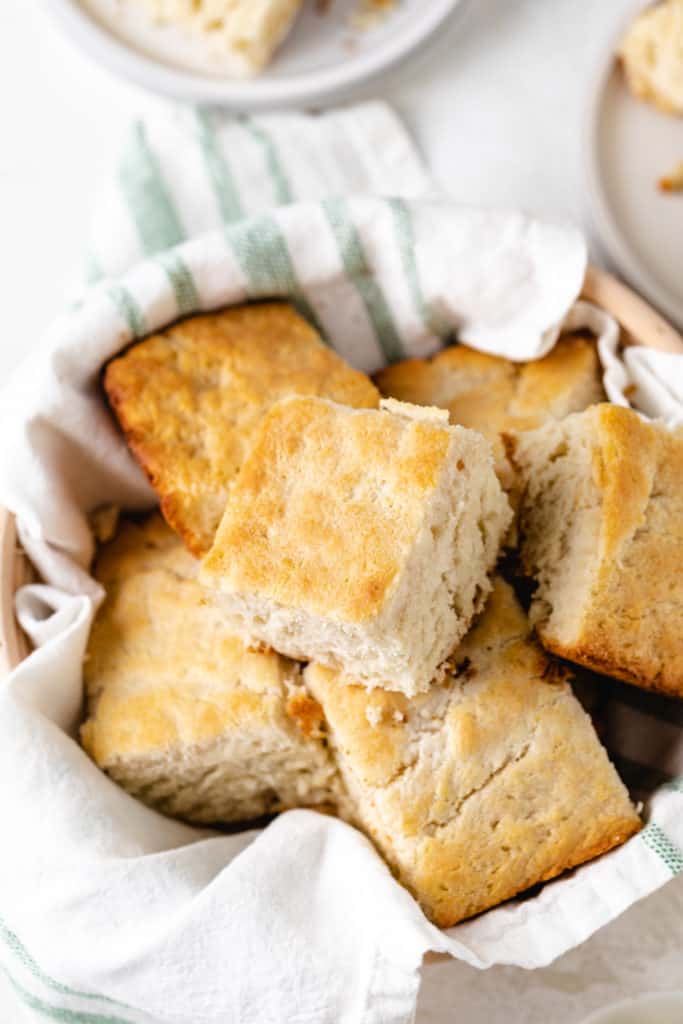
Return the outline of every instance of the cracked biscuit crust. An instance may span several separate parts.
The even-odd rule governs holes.
[[[510,438],[512,457],[523,477],[525,491],[522,510],[523,556],[526,570],[537,577],[539,585],[532,612],[543,645],[558,655],[624,681],[673,696],[683,697],[683,431],[670,431],[662,424],[646,422],[629,409],[604,404],[534,433]],[[560,567],[563,560],[571,570],[571,578]]]
[[[450,676],[427,694],[409,700],[397,693],[363,690],[330,671],[311,664],[305,672],[306,683],[325,711],[333,751],[361,824],[433,922],[446,928],[622,843],[640,828],[640,821],[584,710],[529,636],[529,625],[509,586],[499,579],[482,618],[455,654]]]
[[[242,463],[259,423],[274,401],[293,395],[323,396],[353,407],[377,407],[379,394],[365,375],[353,369],[323,343],[316,331],[285,302],[271,302],[234,307],[215,313],[192,317],[145,339],[108,364],[104,379],[105,390],[131,449],[160,497],[162,514],[197,558],[208,552],[226,503],[230,487]]]

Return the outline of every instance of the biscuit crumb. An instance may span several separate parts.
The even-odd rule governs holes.
[[[289,696],[286,705],[286,712],[297,724],[303,735],[307,738],[321,739],[324,735],[324,715],[321,704],[302,689],[298,689]]]
[[[659,190],[664,193],[672,193],[683,192],[683,161],[679,161],[670,173],[659,179],[658,184]]]

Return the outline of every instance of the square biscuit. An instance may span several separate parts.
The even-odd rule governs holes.
[[[302,685],[299,666],[274,653],[254,653],[226,629],[220,611],[196,581],[198,564],[157,513],[142,524],[124,523],[115,539],[104,547],[95,567],[95,577],[105,586],[106,598],[93,624],[84,667],[87,713],[81,732],[83,745],[95,762],[131,794],[167,814],[200,823],[245,821],[291,807],[336,805],[342,790],[321,729],[322,713]]]
[[[208,551],[225,506],[231,483],[238,472],[259,421],[273,402],[288,395],[321,395],[352,406],[377,407],[378,392],[365,375],[353,369],[323,343],[316,331],[285,302],[269,302],[229,308],[221,312],[191,317],[141,341],[107,364],[103,385],[129,445],[160,498],[161,510],[168,523],[181,535],[189,550],[198,558]]]
[[[528,633],[531,628],[510,587],[498,579],[483,615],[453,656],[448,677],[427,693],[408,700],[402,693],[366,690],[351,677],[311,663],[304,671],[305,684],[323,708],[331,747],[354,809],[356,823],[371,838],[400,881],[414,895],[433,924],[448,928],[614,847],[640,829],[640,821],[584,710]]]
[[[263,70],[289,32],[303,4],[303,0],[128,0],[144,8],[158,24],[175,26],[185,32],[203,40],[211,57],[221,59],[221,68],[231,76],[252,76]]]
[[[390,401],[382,410],[355,410],[318,398],[287,399],[272,407],[262,423],[236,481],[213,547],[203,562],[201,581],[220,592],[226,619],[246,643],[267,645],[289,656],[346,669],[369,686],[383,686],[410,694],[428,688],[439,666],[466,631],[490,588],[488,574],[496,562],[501,538],[512,516],[494,472],[490,446],[480,434],[448,425],[446,414]]]
[[[530,612],[543,646],[564,658],[644,688],[683,698],[683,431],[671,431],[661,423],[645,421],[630,409],[603,404],[530,433],[511,435],[508,440],[511,455],[523,485],[521,520],[523,568],[538,584]]]
[[[501,479],[506,481],[506,468],[501,432],[512,429],[520,431],[534,429],[551,419],[559,419],[604,399],[600,366],[594,339],[587,334],[577,333],[562,337],[548,356],[523,364],[483,353],[462,345],[449,346],[430,359],[410,359],[387,368],[377,375],[377,384],[383,395],[420,405],[436,406],[449,410],[450,421],[483,433],[492,443]]]

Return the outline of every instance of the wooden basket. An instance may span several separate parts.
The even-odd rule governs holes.
[[[683,354],[683,337],[651,307],[630,289],[608,273],[593,267],[588,268],[581,296],[611,314],[621,326],[623,345],[638,345],[662,351]],[[14,595],[19,586],[31,579],[32,570],[18,544],[13,514],[0,507],[0,678],[19,664],[29,652],[30,646],[14,616]]]

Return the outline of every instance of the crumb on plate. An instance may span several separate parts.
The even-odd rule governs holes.
[[[360,0],[356,9],[351,15],[349,21],[352,27],[363,31],[371,29],[377,26],[397,5],[397,0]]]
[[[660,178],[658,182],[658,187],[661,192],[670,193],[683,192],[683,161],[679,161],[670,173]]]

